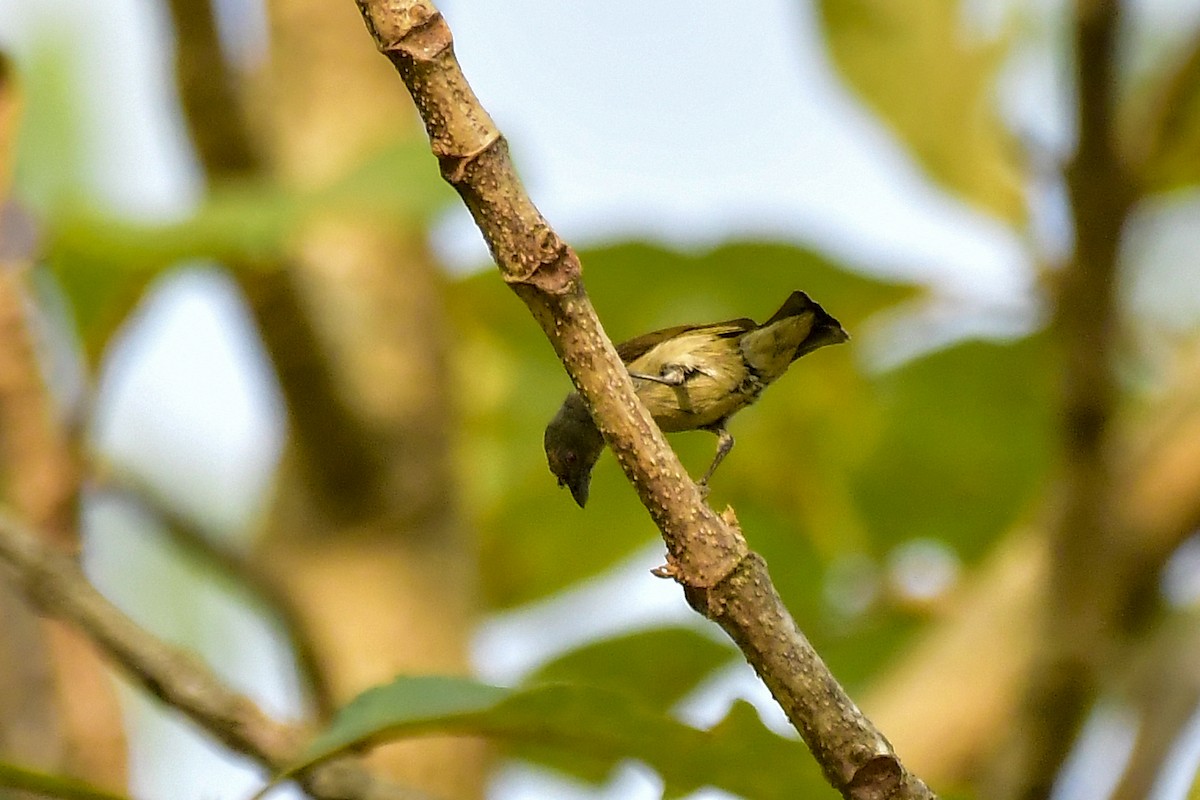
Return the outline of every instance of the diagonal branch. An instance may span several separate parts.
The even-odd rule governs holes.
[[[307,734],[300,726],[281,723],[268,716],[252,700],[227,688],[207,668],[185,652],[174,649],[140,628],[89,584],[72,559],[50,550],[6,510],[0,507],[0,564],[14,576],[32,605],[45,614],[59,619],[85,631],[93,643],[145,690],[187,716],[224,745],[251,758],[274,773],[296,760]],[[343,760],[317,768],[300,778],[308,793],[319,800],[430,800],[423,794],[384,783],[366,772],[355,761]]]
[[[296,666],[310,694],[317,717],[322,720],[330,719],[336,708],[328,678],[322,670],[317,646],[297,605],[275,576],[255,561],[218,542],[152,484],[131,472],[93,456],[90,465],[90,489],[94,493],[130,503],[158,518],[172,542],[200,560],[239,589],[253,597],[281,628],[292,648]]]
[[[440,13],[426,0],[356,0],[378,48],[396,67],[423,119],[444,178],[457,190],[484,236],[504,279],[532,311],[589,407],[605,439],[664,537],[668,562],[662,572],[680,583],[691,606],[726,630],[773,693],[814,754],[832,785],[847,798],[932,798],[933,793],[905,769],[884,737],[855,706],[792,620],[771,583],[763,559],[749,550],[731,508],[719,515],[710,509],[636,396],[629,375],[600,324],[583,287],[579,258],[544,220],[523,189],[509,156],[506,142],[472,92],[454,56],[450,31]]]

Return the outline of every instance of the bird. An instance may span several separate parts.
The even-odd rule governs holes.
[[[755,402],[765,388],[783,375],[795,360],[819,348],[847,341],[850,337],[838,321],[802,291],[793,291],[776,313],[761,325],[748,317],[701,325],[681,325],[647,333],[616,346],[632,380],[637,394],[661,430],[668,433],[703,429],[718,436],[716,456],[698,483],[706,493],[708,481],[735,443],[726,425],[733,414]],[[604,441],[580,394],[570,392],[545,430],[544,443],[548,464],[560,487],[567,487],[576,503],[583,509],[588,499],[592,470],[604,447]]]

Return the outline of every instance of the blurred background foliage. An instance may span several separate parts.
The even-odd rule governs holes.
[[[259,163],[237,174],[221,174],[200,154],[192,169],[205,174],[176,208],[135,214],[96,190],[98,153],[80,77],[88,56],[46,30],[9,31],[22,110],[5,225],[5,261],[29,271],[23,291],[60,425],[81,444],[85,552],[96,581],[157,633],[208,654],[238,686],[287,713],[319,713],[323,679],[337,705],[395,673],[448,672],[521,687],[528,705],[461,707],[480,686],[397,681],[372,713],[384,713],[380,729],[481,734],[511,744],[503,753],[575,776],[565,784],[449,744],[436,768],[383,767],[444,797],[593,796],[577,782],[608,784],[594,796],[675,796],[707,783],[746,797],[832,796],[798,745],[767,729],[783,730],[732,646],[687,613],[672,586],[650,586],[658,535],[610,456],[600,460],[586,513],[559,491],[545,466],[540,434],[570,385],[533,320],[490,269],[438,264],[426,241],[455,203],[409,113],[360,111],[385,94],[398,110],[408,101],[345,2],[326,24],[313,3],[273,0],[265,4],[274,56],[229,71]],[[978,710],[975,732],[939,749],[893,737],[903,758],[949,796],[985,797],[1038,628],[1037,614],[1008,620],[1020,635],[994,637],[1004,668],[936,649],[992,604],[1023,603],[1040,591],[1037,565],[1002,583],[1011,542],[1039,535],[1058,493],[1060,333],[1044,327],[1056,274],[1072,235],[1061,170],[1071,155],[1070,10],[1061,4],[929,2],[822,1],[807,5],[844,102],[868,109],[886,145],[904,151],[929,193],[1005,229],[1022,248],[1012,291],[964,295],[976,268],[965,256],[950,283],[790,234],[585,236],[585,284],[614,341],[667,325],[744,316],[765,319],[793,289],[804,289],[841,320],[854,339],[808,357],[732,426],[739,443],[713,482],[712,505],[731,504],[798,623],[854,695],[885,701],[923,672],[1012,702]],[[1145,418],[1169,416],[1166,438],[1180,440],[1200,402],[1194,383],[1200,303],[1195,186],[1200,155],[1196,28],[1135,10],[1126,17],[1121,144],[1142,196],[1122,259],[1121,437],[1136,451]],[[187,447],[119,421],[118,398],[138,394],[145,426],[157,403],[131,371],[163,332],[161,305],[182,292],[222,298],[216,324],[256,359],[253,468],[205,448],[203,431],[229,408],[209,403],[163,428],[188,431]],[[1200,517],[1184,510],[1162,558],[1143,579],[1174,576],[1154,618],[1192,620],[1199,570],[1189,535]],[[358,507],[325,506],[310,459],[342,448],[366,452],[347,480],[368,486]],[[175,746],[155,744],[159,723],[127,721],[135,740],[134,791],[155,797]],[[1170,503],[1200,510],[1200,462],[1185,446],[1171,468]],[[299,286],[283,313],[310,320],[311,338],[295,338],[254,292],[279,279]],[[380,76],[364,100],[322,36],[366,53]],[[1149,758],[1153,776],[1196,769],[1182,749],[1186,715]],[[312,75],[279,67],[295,19],[308,26]],[[217,633],[231,614],[255,617],[239,635],[277,643],[253,677],[236,669],[267,647]],[[393,353],[370,334],[341,335],[366,318],[387,329],[389,310],[410,326]],[[252,589],[228,591],[224,609],[187,601],[216,571]],[[1137,796],[1116,777],[1104,792],[1086,777],[1064,772],[1063,797]],[[527,731],[539,712],[597,735],[541,742]],[[667,717],[715,730],[701,780],[680,780],[680,764],[697,763],[693,729]],[[372,384],[426,398],[393,419],[373,406]],[[700,432],[672,438],[693,473],[711,457],[713,438]],[[357,144],[320,168],[305,125]],[[137,12],[171,19],[156,36],[186,36],[179,17],[208,5],[178,1],[171,12],[147,1]],[[1098,697],[1155,715],[1122,681],[1125,655]],[[580,692],[572,714],[537,710],[548,684]],[[1014,77],[1030,59],[1051,63],[1052,88],[1030,87]],[[234,766],[226,784],[193,783],[227,797],[255,779]],[[162,527],[184,528],[190,546],[145,544]],[[522,6],[524,30],[560,22],[554,12]],[[1065,131],[1029,124],[1031,107],[1065,118]],[[369,658],[377,666],[341,680],[334,662]],[[1099,750],[1083,736],[1078,753],[1121,762],[1130,749]],[[106,493],[117,486],[143,515],[118,514]],[[408,472],[428,470],[433,487],[388,472],[401,457]],[[211,120],[194,113],[172,131],[181,140]],[[324,391],[332,415],[297,418]],[[619,116],[620,92],[586,99]],[[932,697],[924,727],[938,730],[943,703]],[[348,711],[346,742],[357,741],[364,721]],[[44,766],[97,780],[69,759]],[[453,6],[450,24],[469,23],[473,8]],[[159,557],[185,564],[186,577],[154,565]],[[378,275],[346,265],[356,260],[387,265]],[[311,76],[307,102],[286,97]],[[361,629],[357,644],[334,644],[349,629]],[[444,439],[412,438],[431,427],[448,431]],[[294,542],[262,547],[267,530]],[[412,350],[425,367],[395,367]],[[180,377],[179,355],[157,380]],[[763,724],[735,696],[757,701]],[[663,784],[628,759],[658,767]],[[36,241],[15,221],[36,220]],[[1144,666],[1141,681],[1169,681]],[[499,119],[519,153],[522,138]],[[390,539],[416,544],[393,555]],[[470,47],[459,41],[471,80]],[[299,572],[329,574],[293,583]]]

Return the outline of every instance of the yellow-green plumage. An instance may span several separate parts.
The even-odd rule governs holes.
[[[703,328],[684,333],[663,342],[641,357],[627,364],[629,372],[659,376],[667,365],[681,365],[688,376],[682,385],[672,386],[648,380],[635,378],[635,389],[663,432],[685,431],[708,426],[726,417],[753,399],[744,389],[752,389],[748,372],[740,355],[738,338],[721,335],[729,329]]]
[[[793,293],[774,316],[761,325],[745,318],[704,325],[675,327],[649,333],[619,345],[617,350],[633,378],[638,395],[664,433],[708,428],[721,437],[717,457],[700,483],[705,483],[734,442],[724,425],[735,412],[754,402],[765,387],[781,376],[795,359],[822,346],[845,341],[848,336],[837,321],[801,291]],[[586,503],[592,467],[603,448],[603,441],[578,393],[571,393],[545,431],[545,445],[549,466],[561,484],[569,487],[580,507]]]

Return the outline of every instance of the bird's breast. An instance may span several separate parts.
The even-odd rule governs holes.
[[[678,366],[688,376],[681,386],[670,386],[643,380],[635,380],[637,393],[661,429],[667,432],[685,431],[709,426],[729,416],[755,399],[763,386],[747,368],[739,347],[737,336],[722,336],[708,328],[676,336],[657,345],[628,365],[631,372],[658,376]]]

